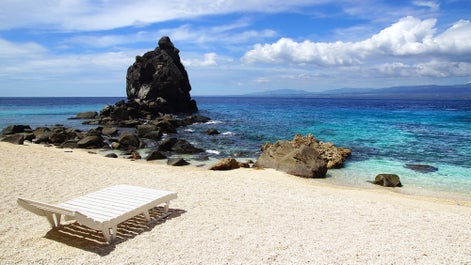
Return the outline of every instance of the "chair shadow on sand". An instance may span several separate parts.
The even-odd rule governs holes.
[[[138,215],[118,225],[116,239],[108,245],[101,231],[95,230],[85,226],[81,225],[76,222],[60,226],[49,231],[45,236],[45,238],[87,251],[95,253],[101,256],[105,256],[109,254],[114,250],[116,245],[133,238],[147,231],[151,230],[158,225],[164,223],[169,220],[180,216],[187,211],[179,209],[169,209],[166,217],[160,219],[160,216],[164,215],[164,207],[156,207],[149,210],[151,221],[147,221],[143,214]]]

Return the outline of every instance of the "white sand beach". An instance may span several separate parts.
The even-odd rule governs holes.
[[[307,180],[272,170],[241,169],[229,171],[214,171],[190,166],[174,167],[143,161],[133,161],[122,158],[114,159],[82,150],[61,149],[25,143],[19,146],[1,142],[0,147],[1,218],[0,227],[0,264],[388,264],[471,264],[471,206],[469,202],[411,196],[392,192],[386,188],[374,189],[360,189],[323,185],[321,181]],[[51,230],[46,218],[35,215],[18,206],[15,198],[19,196],[50,203],[59,203],[115,184],[128,184],[178,192],[178,199],[172,201],[170,207],[171,215],[165,220],[147,224],[140,216],[119,226],[117,241],[107,246],[100,233],[72,224],[58,230]]]

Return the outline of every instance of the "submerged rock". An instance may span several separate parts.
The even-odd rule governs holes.
[[[409,169],[413,170],[417,172],[424,173],[429,173],[438,171],[438,168],[435,167],[430,165],[414,164],[406,164],[405,167]]]

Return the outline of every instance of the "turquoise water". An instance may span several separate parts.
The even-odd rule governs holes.
[[[190,140],[194,145],[207,149],[207,155],[215,159],[231,156],[238,158],[256,158],[260,153],[260,147],[265,141],[273,142],[280,139],[292,139],[296,133],[315,135],[319,140],[332,142],[336,145],[352,149],[353,155],[342,169],[329,170],[326,182],[365,187],[373,186],[366,181],[373,180],[378,173],[394,173],[399,175],[404,185],[402,192],[417,194],[432,192],[450,192],[471,198],[471,101],[372,100],[321,99],[301,98],[255,98],[233,97],[195,97],[201,114],[210,117],[212,121],[205,124],[196,124],[179,130],[180,136]],[[66,120],[78,112],[94,110],[99,111],[107,104],[113,104],[122,98],[0,98],[0,128],[12,124],[28,124],[34,127],[57,124],[84,129],[90,128],[75,120]],[[437,172],[421,173],[405,168],[405,164],[425,164],[438,168]],[[207,136],[203,132],[209,128],[215,128],[222,133],[216,136]]]

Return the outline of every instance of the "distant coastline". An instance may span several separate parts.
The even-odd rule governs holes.
[[[343,88],[318,92],[311,92],[303,90],[281,89],[238,95],[240,97],[293,97],[316,98],[363,99],[402,99],[425,100],[471,100],[471,83],[466,84],[441,86],[437,85],[403,86],[383,88],[376,89],[368,88],[364,89],[360,88]]]

